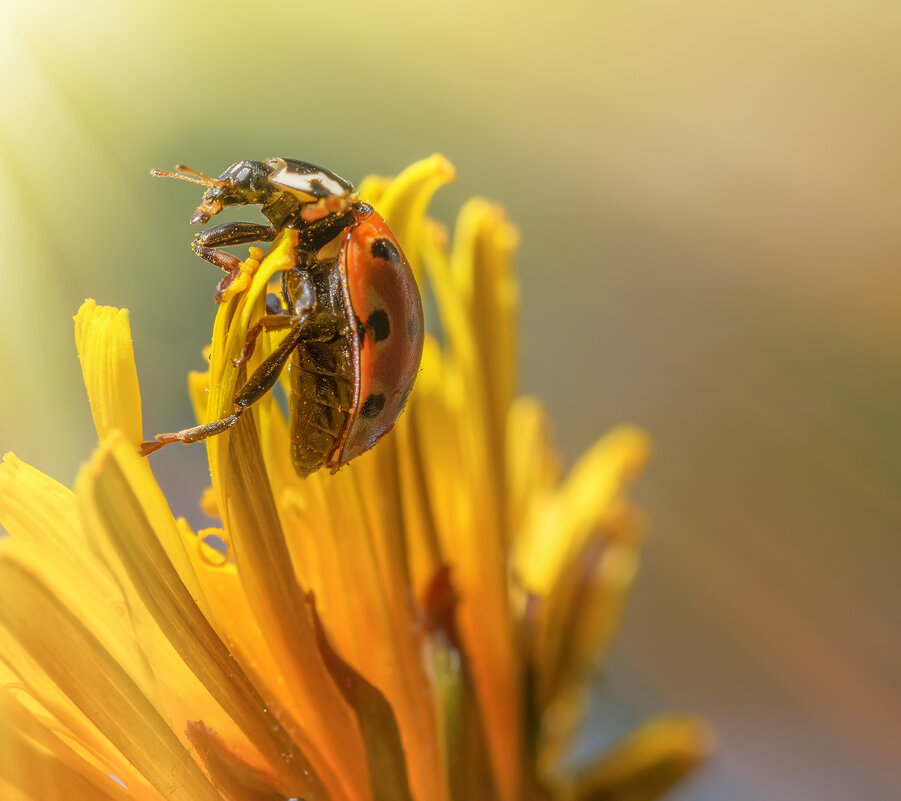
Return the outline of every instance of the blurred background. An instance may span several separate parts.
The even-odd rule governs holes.
[[[570,462],[603,431],[620,422],[639,422],[656,440],[656,459],[636,490],[654,522],[635,592],[598,697],[587,745],[603,742],[659,711],[691,711],[711,720],[719,744],[712,765],[672,796],[677,799],[896,799],[901,797],[901,324],[901,147],[901,4],[887,0],[757,0],[498,2],[482,0],[208,3],[6,2],[0,19],[0,221],[2,241],[0,445],[69,484],[95,444],[73,342],[71,317],[84,298],[130,308],[148,434],[189,424],[185,373],[200,366],[214,311],[216,271],[191,255],[189,218],[198,188],[150,179],[147,170],[181,161],[214,175],[234,160],[284,154],[320,163],[355,181],[370,172],[390,174],[437,150],[457,165],[460,179],[436,199],[435,214],[449,223],[463,198],[479,193],[503,202],[522,229],[522,389],[548,403],[562,452]],[[197,495],[206,480],[203,448],[172,448],[153,457],[176,510],[198,522]]]

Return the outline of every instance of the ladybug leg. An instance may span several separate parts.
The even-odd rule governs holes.
[[[302,322],[302,318],[283,312],[268,314],[261,318],[254,326],[250,328],[247,334],[244,347],[240,356],[232,361],[237,368],[248,361],[253,352],[257,338],[262,331],[278,330],[294,326]]]
[[[330,242],[356,221],[356,217],[352,210],[347,210],[339,213],[334,213],[313,222],[306,223],[297,227],[298,233],[298,249],[314,252],[319,250]]]
[[[218,225],[196,234],[191,246],[194,253],[223,270],[230,273],[239,268],[240,261],[236,256],[215,249],[257,241],[273,241],[277,232],[274,226],[239,222],[231,222]]]
[[[294,268],[283,272],[282,278],[283,288],[283,298],[292,298],[293,301],[288,308],[283,307],[276,295],[270,295],[267,299],[267,312],[247,333],[243,350],[240,356],[232,361],[237,367],[247,361],[253,352],[257,338],[263,330],[277,330],[300,325],[312,312],[316,307],[316,293],[309,276],[305,271]]]
[[[293,308],[280,313],[267,313],[248,332],[243,351],[236,364],[241,364],[250,356],[257,338],[262,331],[287,327],[291,328],[287,336],[257,368],[235,395],[233,413],[222,419],[169,434],[156,435],[155,440],[142,443],[139,452],[145,456],[172,442],[192,443],[220,434],[235,424],[246,409],[259,400],[273,388],[292,353],[304,337],[306,330],[305,322],[316,307],[316,294],[309,276],[302,271],[293,269],[287,279],[291,284],[294,300]]]
[[[296,324],[280,345],[264,360],[234,397],[234,410],[232,414],[219,420],[173,433],[156,435],[155,440],[142,443],[140,447],[140,453],[145,456],[173,442],[191,443],[200,441],[219,434],[233,426],[240,418],[244,411],[263,397],[273,388],[292,353],[303,337],[304,327],[302,322]]]
[[[226,292],[233,282],[237,278],[241,275],[240,265],[240,261],[236,259],[234,267],[222,267],[222,269],[227,269],[227,273],[218,283],[214,294],[215,302],[218,304],[222,303]],[[220,255],[232,258],[229,254],[220,253]],[[212,251],[214,254],[218,251]]]

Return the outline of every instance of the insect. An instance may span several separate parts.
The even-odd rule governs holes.
[[[352,185],[333,173],[306,162],[284,158],[235,162],[216,179],[179,165],[174,172],[154,170],[152,174],[199,183],[207,188],[190,221],[201,225],[230,205],[259,205],[269,225],[240,222],[221,223],[194,236],[193,252],[226,272],[216,289],[217,302],[240,271],[240,259],[217,248],[271,239],[287,228],[295,239],[293,265],[282,272],[281,297],[269,296],[266,313],[248,332],[237,366],[249,359],[258,335],[265,330],[288,329],[287,335],[235,393],[233,413],[223,419],[170,434],[161,434],[140,448],[145,455],[173,442],[193,443],[218,434],[235,424],[244,411],[273,388],[286,364],[289,370],[289,425],[292,462],[303,478],[322,467],[336,470],[370,448],[391,429],[406,404],[418,371],[423,347],[423,311],[419,290],[402,249],[381,215],[358,198]]]

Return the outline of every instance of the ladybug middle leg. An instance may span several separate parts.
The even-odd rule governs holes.
[[[233,363],[237,367],[245,363],[253,353],[258,335],[265,330],[276,330],[293,327],[311,315],[317,307],[317,299],[313,281],[308,271],[296,267],[282,271],[282,293],[281,298],[271,293],[267,298],[267,313],[253,326],[247,332],[242,352],[238,358],[233,359]]]
[[[254,350],[256,341],[260,333],[265,330],[267,331],[278,330],[295,326],[301,322],[300,318],[285,311],[281,311],[263,316],[254,326],[248,330],[242,352],[240,356],[232,360],[236,368],[247,362]]]

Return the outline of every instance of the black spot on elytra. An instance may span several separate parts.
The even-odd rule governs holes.
[[[382,341],[388,338],[390,334],[390,322],[387,313],[382,309],[376,309],[370,316],[366,325],[367,329],[371,330],[374,341],[377,342]]]
[[[375,257],[389,262],[394,265],[399,265],[401,262],[401,257],[399,252],[395,245],[389,240],[385,238],[379,238],[374,241],[371,246],[371,254]]]
[[[381,412],[385,405],[386,399],[383,394],[371,394],[366,399],[360,408],[360,416],[367,418],[371,418],[376,416]]]
[[[356,333],[359,340],[359,346],[362,348],[365,342],[366,332],[366,328],[363,322],[360,318],[355,316],[355,319],[357,327]]]

